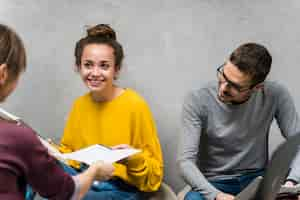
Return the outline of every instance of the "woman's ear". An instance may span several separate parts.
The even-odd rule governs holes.
[[[4,85],[6,82],[8,78],[8,71],[7,64],[4,63],[0,65],[0,86]]]
[[[80,65],[75,64],[74,66],[74,70],[75,72],[79,72],[80,70]]]
[[[115,70],[116,68],[114,76],[114,80],[117,80],[119,76],[120,72],[120,68],[121,67],[117,66],[116,66]]]

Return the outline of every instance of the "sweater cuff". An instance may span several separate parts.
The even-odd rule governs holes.
[[[137,168],[144,168],[145,160],[144,155],[143,153],[139,153],[137,154],[136,154],[127,158],[127,162],[128,168],[138,170],[136,171],[141,170]]]
[[[113,176],[121,178],[124,180],[125,179],[127,179],[127,167],[125,165],[118,163],[113,163],[113,165],[115,168],[113,175]]]

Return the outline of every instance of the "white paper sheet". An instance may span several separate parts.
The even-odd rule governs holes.
[[[141,151],[141,150],[131,148],[125,149],[119,149],[113,150],[109,148],[96,144],[80,150],[70,153],[62,154],[63,158],[68,159],[75,160],[86,163],[87,164],[92,164],[92,163],[100,160],[106,162],[111,163],[116,162],[123,159],[128,157]]]

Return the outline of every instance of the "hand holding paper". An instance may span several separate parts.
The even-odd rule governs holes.
[[[54,147],[51,143],[40,136],[39,137],[39,138],[41,142],[48,150],[49,154],[50,154],[58,159],[63,161],[67,159],[74,160],[85,163],[90,165],[95,162],[98,161],[103,161],[107,163],[111,163],[116,162],[135,154],[141,151],[133,148],[128,145],[118,145],[112,148],[106,147],[105,146],[96,144],[79,150],[71,153],[66,153],[64,154],[60,153],[58,149]]]
[[[99,180],[103,181],[111,179],[113,177],[113,173],[115,169],[113,165],[109,163],[106,163],[102,161],[98,161],[94,162],[91,166],[90,164],[90,167],[95,167],[97,172],[96,175],[96,179]]]

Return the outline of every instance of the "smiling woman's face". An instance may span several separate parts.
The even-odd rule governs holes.
[[[115,65],[115,61],[114,52],[113,48],[108,45],[104,44],[90,44],[84,47],[81,59],[81,64],[79,67],[79,72],[84,83],[89,88],[92,93],[96,93],[100,94],[105,91],[111,89],[113,86],[114,79],[118,73],[117,67]]]

